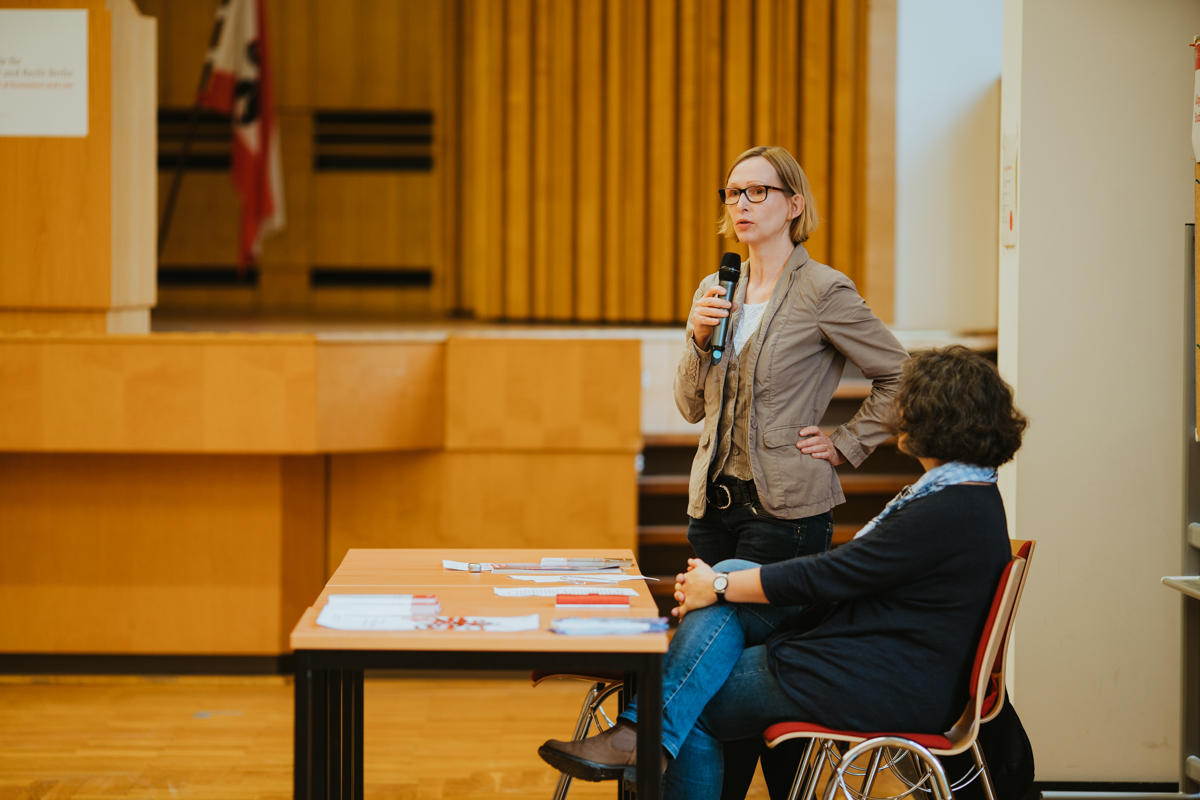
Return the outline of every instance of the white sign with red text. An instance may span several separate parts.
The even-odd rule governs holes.
[[[85,137],[88,133],[88,11],[84,9],[5,9],[0,11],[0,136],[21,137]]]

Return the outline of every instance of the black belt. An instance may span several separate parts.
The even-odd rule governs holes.
[[[745,481],[729,476],[721,475],[715,481],[708,483],[706,490],[706,497],[708,502],[718,509],[727,509],[735,503],[740,504],[751,504],[757,501],[757,492],[753,481]]]

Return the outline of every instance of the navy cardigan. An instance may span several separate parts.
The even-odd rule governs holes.
[[[813,605],[809,610],[786,621],[768,640],[770,663],[785,690],[807,711],[805,720],[835,729],[868,732],[944,733],[965,709],[974,657],[999,578],[1011,555],[1003,505],[996,486],[959,484],[907,503],[880,523],[875,530],[830,552],[762,566],[760,579],[767,598],[774,605]]]

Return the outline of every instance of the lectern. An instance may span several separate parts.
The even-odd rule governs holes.
[[[0,0],[0,213],[0,331],[46,331],[148,333],[149,311],[156,301],[156,20],[140,14],[132,0]],[[58,116],[47,112],[57,105],[67,105]]]

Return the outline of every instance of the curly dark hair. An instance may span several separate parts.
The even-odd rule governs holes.
[[[918,352],[905,362],[895,405],[896,417],[892,429],[897,435],[906,434],[902,442],[902,450],[915,457],[961,462],[987,467],[997,467],[1011,460],[1020,446],[1028,421],[1014,405],[1012,389],[1000,376],[995,366],[981,355],[960,344],[948,347]]]

